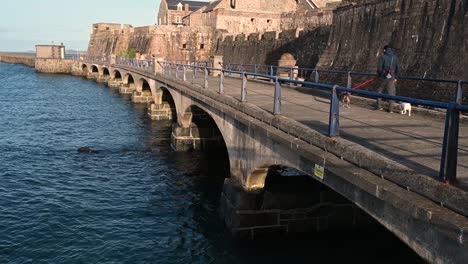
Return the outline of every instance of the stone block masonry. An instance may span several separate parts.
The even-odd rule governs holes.
[[[335,10],[330,38],[318,64],[318,68],[359,71],[372,73],[376,71],[376,66],[384,45],[389,44],[395,48],[401,60],[401,75],[443,79],[468,80],[468,25],[468,3],[464,0],[414,0],[410,1],[396,0],[362,0],[353,5],[345,6]],[[454,101],[456,85],[447,85],[423,83],[416,85],[406,85],[401,81],[397,88],[397,94],[412,97],[424,99]],[[465,101],[468,99],[465,94]]]
[[[0,62],[8,63],[21,64],[26,65],[24,66],[34,67],[35,63],[35,57],[33,56],[16,55],[12,54],[0,54]]]
[[[35,64],[34,66],[37,72],[46,73],[51,73],[70,74],[73,72],[74,68],[76,68],[78,63],[74,60],[68,59],[37,59],[35,60]]]

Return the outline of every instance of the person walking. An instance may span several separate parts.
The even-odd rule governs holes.
[[[377,90],[378,93],[382,93],[385,88],[389,95],[396,95],[396,86],[397,78],[399,67],[399,60],[393,49],[386,45],[383,49],[383,55],[379,59],[377,72],[380,82],[379,87]],[[377,98],[377,103],[376,110],[383,110],[382,105],[381,98]],[[389,99],[388,106],[388,112],[392,113],[393,105],[394,101]]]

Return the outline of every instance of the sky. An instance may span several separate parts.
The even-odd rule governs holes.
[[[130,24],[134,26],[152,25],[156,24],[157,13],[161,0],[81,0],[77,1],[67,0],[1,0],[2,13],[0,17],[0,51],[8,52],[29,51],[34,50],[36,44],[59,44],[63,42],[67,49],[80,50],[86,50],[92,29],[92,24],[101,22]]]

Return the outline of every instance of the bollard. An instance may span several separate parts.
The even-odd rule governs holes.
[[[332,89],[331,97],[330,102],[329,124],[328,136],[331,137],[339,136],[339,100],[337,95],[336,88],[339,86],[335,85],[334,85]]]
[[[276,115],[280,115],[281,113],[281,84],[278,79],[278,77],[275,77],[275,88],[274,99],[273,114]]]
[[[246,98],[247,94],[247,90],[246,92],[247,86],[247,77],[245,71],[243,74],[242,72],[242,77],[241,94],[241,102],[246,102],[247,100]]]
[[[224,94],[224,70],[222,70],[220,76],[219,90],[219,94]]]

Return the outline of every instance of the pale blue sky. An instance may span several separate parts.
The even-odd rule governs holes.
[[[80,0],[76,1],[68,0],[2,0],[1,6],[2,10],[0,17],[0,51],[23,51],[34,50],[36,44],[46,44],[63,42],[67,49],[73,49],[86,50],[93,23],[104,22],[131,24],[135,26],[156,24],[157,11],[161,0]]]

